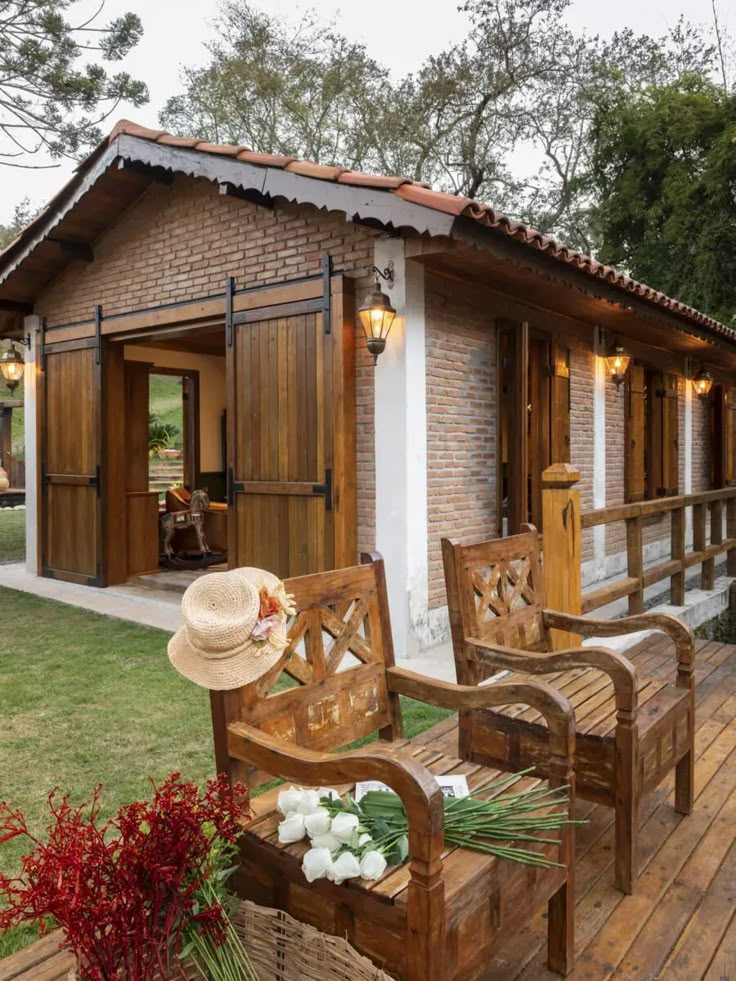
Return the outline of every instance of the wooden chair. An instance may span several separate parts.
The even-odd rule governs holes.
[[[615,883],[621,890],[630,894],[637,875],[637,835],[640,800],[675,768],[675,809],[689,815],[693,805],[694,727],[694,639],[690,628],[675,617],[661,614],[645,614],[613,620],[585,618],[546,610],[538,534],[532,526],[524,526],[523,534],[464,545],[446,538],[441,542],[457,679],[462,685],[476,685],[505,669],[516,672],[504,682],[519,683],[530,675],[551,675],[550,684],[569,697],[576,710],[575,788],[582,798],[615,808]],[[543,773],[546,731],[539,713],[521,706],[507,707],[483,715],[460,712],[460,756],[505,769],[521,769],[533,761]],[[677,661],[676,683],[660,677],[640,678],[629,659],[604,647],[586,647],[550,653],[550,627],[588,637],[608,637],[651,629],[667,634],[674,643]]]
[[[235,878],[239,894],[256,902],[281,909],[327,933],[342,936],[395,978],[425,981],[475,978],[486,969],[494,948],[548,903],[549,966],[565,975],[571,966],[573,953],[573,825],[561,830],[559,844],[538,846],[562,865],[546,871],[443,844],[443,799],[432,773],[466,773],[471,792],[491,798],[499,790],[485,789],[500,777],[499,771],[458,759],[456,719],[448,718],[439,732],[402,740],[401,694],[436,706],[473,713],[508,703],[532,705],[547,721],[549,784],[570,784],[575,723],[569,702],[548,685],[527,682],[484,689],[439,682],[395,667],[383,564],[378,555],[363,557],[362,566],[291,579],[285,586],[295,597],[298,612],[290,625],[290,642],[281,660],[265,677],[236,691],[211,693],[217,769],[245,782],[253,790],[276,776],[302,786],[352,787],[356,781],[378,779],[390,785],[401,797],[408,813],[410,862],[388,870],[378,882],[351,880],[339,886],[322,879],[309,885],[300,868],[306,844],[283,846],[277,841],[276,789],[252,798],[254,812],[242,840],[241,865]],[[377,732],[380,741],[346,752],[342,747]],[[540,782],[520,777],[519,789]],[[284,674],[297,683],[284,689]]]

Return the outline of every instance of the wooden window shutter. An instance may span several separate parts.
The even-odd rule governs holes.
[[[651,404],[649,423],[650,452],[649,459],[649,492],[652,497],[656,496],[660,497],[677,495],[679,486],[679,432],[678,409],[678,380],[675,374],[653,373],[650,377]]]
[[[646,373],[642,365],[632,363],[627,371],[625,398],[626,402],[625,423],[625,495],[628,502],[642,501],[646,495]]]
[[[724,396],[724,410],[725,422],[723,427],[725,448],[724,458],[725,466],[725,482],[728,487],[736,484],[736,389],[729,388]]]
[[[570,458],[570,349],[553,342],[550,346],[551,371],[550,400],[551,407],[550,420],[550,447],[551,463],[570,463]]]

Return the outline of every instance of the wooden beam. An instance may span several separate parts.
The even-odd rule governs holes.
[[[0,297],[0,310],[11,312],[14,312],[26,315],[31,314],[33,310],[33,304],[25,301],[17,301]]]
[[[94,262],[94,252],[89,244],[80,242],[74,240],[58,238],[50,236],[48,240],[59,245],[63,255],[69,258],[90,262]]]

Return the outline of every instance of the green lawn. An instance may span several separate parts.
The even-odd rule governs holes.
[[[0,563],[22,561],[25,557],[25,511],[17,511],[6,508],[0,508]]]
[[[77,801],[86,800],[96,784],[103,783],[106,812],[149,793],[148,776],[160,780],[175,769],[187,779],[202,782],[214,772],[207,693],[173,672],[166,656],[168,634],[10,590],[0,589],[0,623],[4,624],[0,664],[0,797],[24,812],[35,830],[44,828],[46,795],[57,786]],[[411,736],[449,714],[404,699],[405,734]],[[0,845],[0,868],[7,873],[18,869],[22,846],[13,841]],[[0,957],[10,954],[33,938],[32,930],[14,932],[0,939]]]

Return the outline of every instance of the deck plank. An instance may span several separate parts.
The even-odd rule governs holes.
[[[674,781],[672,773],[645,799],[640,818],[641,878],[633,896],[625,896],[613,887],[613,810],[577,800],[576,813],[589,822],[577,831],[576,963],[570,981],[604,981],[609,978],[674,981],[736,981],[736,646],[713,641],[699,641],[696,664],[697,696],[695,811],[689,818],[676,814],[673,808]],[[556,976],[545,967],[546,919],[540,914],[498,951],[482,981],[552,981]],[[0,963],[0,981],[56,981],[66,976],[70,955],[58,953],[51,936]],[[649,640],[639,645],[632,654],[641,674],[652,679],[672,681],[676,663],[668,642]],[[413,751],[431,765],[439,754],[452,755],[457,748],[455,721],[450,718],[420,736]],[[601,689],[573,685],[578,700],[590,697],[593,717]],[[377,887],[387,889],[394,870]]]

